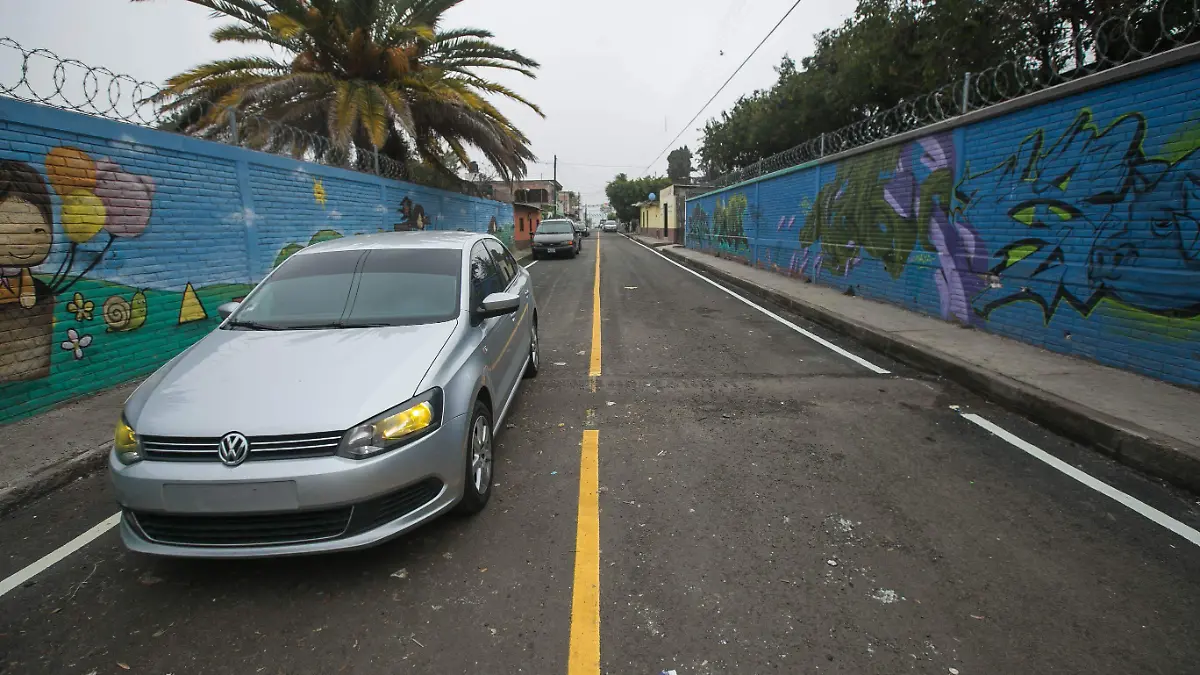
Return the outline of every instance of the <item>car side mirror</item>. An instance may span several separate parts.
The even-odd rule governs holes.
[[[473,314],[476,319],[483,319],[510,314],[518,310],[521,301],[517,294],[502,292],[497,292],[487,295]]]
[[[217,311],[221,319],[221,320],[226,320],[240,305],[240,303],[235,301],[224,303],[218,306]]]

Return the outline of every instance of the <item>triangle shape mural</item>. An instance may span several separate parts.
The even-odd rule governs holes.
[[[178,323],[181,324],[208,319],[208,314],[189,281],[186,286],[182,297],[181,306],[179,312]]]

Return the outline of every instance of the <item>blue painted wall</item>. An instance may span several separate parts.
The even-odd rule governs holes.
[[[399,229],[459,229],[494,232],[511,243],[513,216],[511,205],[437,190],[0,98],[0,422],[15,419],[150,372],[217,325],[216,305],[244,294],[274,265],[310,242],[334,237]]]
[[[687,246],[858,294],[1035,344],[1185,385],[1200,386],[1200,63],[1193,62],[974,124],[826,164],[798,169],[688,200]]]

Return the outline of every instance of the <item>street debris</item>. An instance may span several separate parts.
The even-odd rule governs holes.
[[[124,670],[130,670],[130,666],[122,662],[117,662],[117,666]]]
[[[616,402],[614,401],[606,401],[606,405],[608,406],[612,406],[616,405]]]
[[[409,639],[416,644],[421,647],[424,648],[425,646],[415,638],[415,634],[409,636]]]
[[[625,286],[624,288],[627,290],[635,290],[639,287],[635,286]],[[674,671],[671,671],[671,675],[674,675]]]
[[[871,598],[885,604],[892,604],[899,601],[901,598],[894,590],[884,589],[876,589],[871,596]]]
[[[557,475],[558,473],[557,471],[554,471],[550,472],[550,475]]]
[[[554,364],[552,365],[559,366],[565,366],[568,364],[565,362],[554,362]]]
[[[404,579],[408,579],[408,572],[406,568],[402,568],[394,572],[390,576],[393,578]]]
[[[827,565],[834,567],[838,565],[837,561],[833,559],[829,559],[828,561],[827,559]]]
[[[959,670],[955,668],[951,667],[947,670],[949,671],[949,675],[959,675]]]

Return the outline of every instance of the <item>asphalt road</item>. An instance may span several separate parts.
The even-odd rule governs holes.
[[[1193,673],[1200,669],[1200,548],[973,424],[950,406],[974,413],[1191,527],[1200,527],[1196,498],[1156,484],[929,375],[920,374],[793,316],[794,323],[891,372],[879,375],[762,314],[623,237],[609,234],[586,239],[583,257],[541,262],[531,268],[540,308],[544,371],[525,386],[498,440],[496,492],[486,512],[470,519],[447,517],[377,549],[351,554],[251,562],[170,561],[129,554],[112,530],[0,599],[0,673],[483,673],[584,674],[568,655],[573,626],[572,602],[583,430],[598,434],[599,671],[615,675],[734,673]],[[0,520],[0,580],[9,576],[112,514],[116,508],[103,475],[83,479]],[[596,242],[601,248],[600,282],[603,370],[589,378]]]

